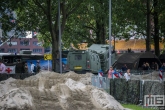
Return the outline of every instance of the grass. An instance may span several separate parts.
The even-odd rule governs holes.
[[[128,108],[134,110],[159,110],[155,108],[156,109],[152,108],[144,108],[141,106],[130,104],[123,104],[121,105],[125,108]]]

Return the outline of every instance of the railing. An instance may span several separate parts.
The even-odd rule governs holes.
[[[107,77],[103,77],[93,76],[91,78],[91,82],[93,86],[104,89],[105,90],[109,93],[110,93],[109,89],[110,91],[110,81]]]
[[[126,103],[137,104],[143,105],[144,101],[144,95],[151,95],[149,94],[156,95],[163,95],[165,91],[161,88],[164,88],[164,81],[160,81],[159,78],[159,71],[156,71],[156,76],[148,74],[153,72],[152,71],[142,72],[136,71],[138,72],[132,73],[131,73],[132,75],[139,76],[137,80],[135,76],[135,78],[128,81],[125,80],[124,77],[120,78],[109,79],[105,74],[104,77],[94,76],[92,76],[91,81],[92,85],[96,87],[101,88],[105,90],[117,100],[120,102]],[[148,75],[147,78],[148,79],[142,79],[143,75]],[[155,77],[156,79],[153,78]]]

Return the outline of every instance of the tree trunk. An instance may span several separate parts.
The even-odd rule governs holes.
[[[58,46],[59,48],[57,40],[53,40],[52,38],[52,71],[58,72],[56,71],[56,67],[57,65],[56,64],[58,57],[59,59],[58,55],[59,53]]]
[[[151,18],[150,5],[150,0],[147,0],[147,32],[146,45],[146,51],[151,51],[151,44],[150,46],[151,38]]]
[[[154,42],[155,46],[154,44],[155,53],[158,57],[160,54],[159,40],[159,32],[158,19],[158,15],[157,8],[158,0],[154,0]]]
[[[102,29],[101,34],[100,38],[101,36],[101,43],[104,44],[105,44],[105,26],[106,25],[102,24],[101,29]]]
[[[96,35],[96,43],[99,44],[105,44],[105,24],[101,24],[100,21],[96,21],[96,26],[97,30]]]
[[[99,23],[96,19],[96,39],[95,43],[97,44],[101,44],[100,37],[100,30],[99,26],[100,28]]]
[[[115,41],[116,36],[114,34],[114,46],[113,51],[115,51],[116,46],[115,48],[116,45],[116,41],[115,43],[116,39]]]

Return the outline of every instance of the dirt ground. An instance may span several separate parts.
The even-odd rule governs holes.
[[[52,72],[48,72],[44,71],[34,76],[32,76],[23,80],[18,80],[11,78],[7,80],[3,81],[0,82],[0,109],[3,110],[13,109],[20,110],[124,110],[124,109],[120,103],[118,102],[110,95],[103,90],[95,87],[91,85],[91,76],[94,75],[90,73],[84,74],[77,74],[73,72],[70,72],[63,74],[56,73]]]

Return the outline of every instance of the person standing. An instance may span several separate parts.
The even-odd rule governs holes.
[[[146,62],[147,71],[148,70],[152,69],[150,67],[150,66],[148,62]]]
[[[27,73],[28,73],[28,66],[26,62],[25,61],[24,68],[24,72]]]
[[[6,67],[1,58],[0,61],[0,72],[1,74],[5,73]]]
[[[122,72],[126,72],[127,70],[127,65],[125,63],[122,68]]]
[[[157,72],[159,70],[159,66],[157,62],[155,62],[154,68]]]
[[[161,67],[161,68],[163,71],[164,73],[165,71],[165,63],[164,61]]]
[[[30,61],[31,66],[30,71],[31,69],[31,74],[35,74],[34,69],[35,69],[35,65],[31,62]]]
[[[152,70],[155,70],[155,64],[156,63],[152,62],[151,67]]]
[[[124,76],[126,80],[126,81],[130,80],[130,74],[131,76],[130,69],[127,69],[127,71],[124,75]]]
[[[36,68],[37,66],[36,70],[37,69],[36,73],[39,73],[41,69],[39,62],[37,62]]]
[[[109,69],[108,73],[108,77],[109,79],[112,78],[113,73],[112,75],[113,71],[114,72],[112,65]]]

